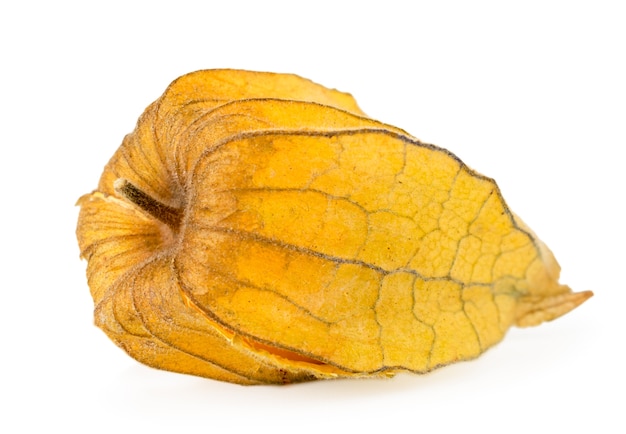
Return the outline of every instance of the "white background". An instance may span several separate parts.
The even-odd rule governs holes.
[[[3,2],[0,7],[1,223],[1,283],[0,432],[290,432],[454,432],[624,432],[624,316],[625,302],[624,160],[626,108],[626,14],[617,1],[464,2],[367,2],[183,1],[165,2],[18,2]],[[513,329],[501,344],[474,361],[450,366],[425,376],[401,375],[392,380],[322,382],[282,387],[243,387],[144,368],[119,350],[92,323],[92,305],[74,234],[77,215],[76,198],[94,189],[103,167],[146,106],[160,95],[174,78],[192,70],[221,67],[292,72],[353,94],[368,115],[403,128],[419,138],[451,150],[473,168],[496,179],[508,203],[552,249],[563,267],[562,281],[578,290],[593,289],[596,296],[568,316],[533,329]]]

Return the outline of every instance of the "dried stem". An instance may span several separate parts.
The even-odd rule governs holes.
[[[125,179],[120,178],[115,181],[114,186],[115,191],[129,201],[136,205],[144,211],[166,224],[174,231],[178,230],[182,217],[182,213],[180,209],[174,208],[166,205],[153,198],[135,186]]]

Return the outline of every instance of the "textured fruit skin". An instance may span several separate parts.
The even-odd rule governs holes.
[[[507,207],[495,182],[473,171],[448,151],[419,141],[400,129],[369,119],[350,96],[292,75],[230,70],[207,70],[188,74],[174,81],[159,100],[149,106],[106,166],[96,191],[81,198],[77,235],[82,255],[88,262],[87,277],[95,305],[95,323],[130,355],[148,366],[242,384],[287,383],[323,378],[389,376],[399,371],[425,372],[452,362],[474,358],[502,339],[510,325],[532,326],[569,312],[593,294],[589,292],[576,293],[558,283],[559,267],[550,251]]]

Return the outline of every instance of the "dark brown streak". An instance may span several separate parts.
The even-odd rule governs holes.
[[[144,211],[166,224],[173,230],[177,231],[180,226],[182,217],[182,213],[180,209],[174,208],[166,205],[153,198],[135,186],[125,179],[121,178],[115,181],[114,186],[115,191],[129,201],[136,205]]]

